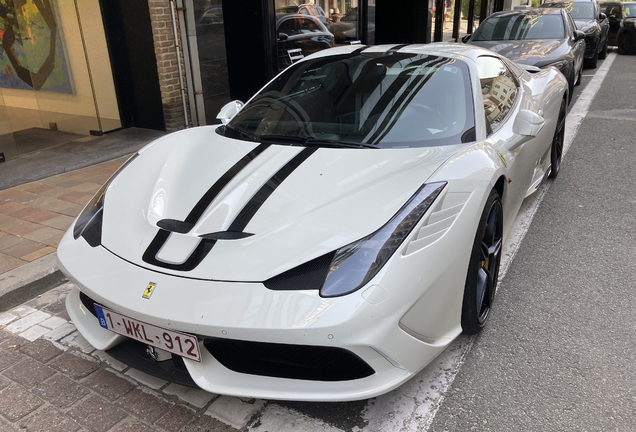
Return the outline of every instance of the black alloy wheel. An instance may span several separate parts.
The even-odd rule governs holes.
[[[488,197],[485,208],[481,216],[470,259],[464,292],[461,323],[464,334],[471,335],[477,334],[485,325],[490,314],[496,292],[501,258],[503,230],[503,213],[501,200],[497,191],[493,189]]]
[[[555,179],[559,173],[562,159],[564,142],[566,114],[566,103],[564,98],[561,104],[557,125],[551,147],[551,170],[549,178]]]
[[[634,42],[634,36],[628,32],[623,32],[618,39],[617,50],[618,54],[623,55],[628,55],[633,53],[635,45]]]

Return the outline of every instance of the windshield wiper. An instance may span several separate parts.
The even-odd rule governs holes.
[[[312,138],[308,138],[304,145],[311,145],[331,147],[338,148],[357,148],[374,149],[378,149],[378,147],[371,144],[351,142],[336,140],[329,140]]]
[[[281,143],[288,143],[292,145],[317,146],[336,148],[365,148],[377,149],[377,146],[369,144],[335,140],[322,139],[311,137],[290,136],[284,135],[263,135],[258,138],[263,141],[271,141]]]
[[[258,139],[253,135],[239,128],[227,125],[224,125],[224,129],[229,130],[239,135],[240,138],[245,138],[251,141],[255,141],[258,142]]]

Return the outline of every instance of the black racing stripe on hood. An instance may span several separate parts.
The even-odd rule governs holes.
[[[227,184],[249,163],[268,148],[270,144],[260,144],[240,160],[222,176],[212,186],[197,203],[188,215],[184,222],[190,224],[196,224],[207,208]]]
[[[157,255],[170,236],[171,232],[185,234],[191,230],[211,203],[231,180],[247,165],[270,146],[270,144],[260,144],[249,153],[242,158],[217,180],[214,184],[197,203],[183,222],[175,220],[171,220],[165,219],[158,222],[159,230],[142,256],[142,261],[156,266],[173,270],[184,271],[190,271],[197,267],[210,251],[216,242],[216,240],[203,238],[186,261],[180,264],[167,263],[157,259]]]
[[[236,217],[227,231],[232,232],[242,232],[245,227],[267,199],[284,180],[310,156],[316,151],[319,147],[306,147],[288,162],[261,187]],[[142,256],[143,261],[149,264],[168,269],[180,271],[191,271],[199,265],[212,249],[218,239],[203,237],[195,249],[185,262],[179,264],[167,263],[157,259],[157,255],[172,233],[164,229],[160,229]],[[206,194],[206,196],[214,189],[221,180],[225,180],[229,172],[240,166],[241,162],[246,161],[234,174],[232,178],[250,161],[267,148],[269,145],[260,145],[237,163],[228,173],[224,174]],[[194,208],[186,220],[195,212]],[[203,212],[207,207],[209,203],[203,208]],[[202,202],[203,198],[197,204]],[[257,153],[253,155],[259,149]]]
[[[157,259],[156,256],[171,235],[171,232],[161,229],[160,229],[145,252],[142,257],[143,261],[149,264],[168,269],[180,271],[190,271],[197,267],[210,251],[216,242],[216,240],[205,239],[201,239],[199,243],[195,249],[185,262],[178,264],[164,262]]]
[[[236,232],[242,232],[253,217],[262,205],[283,181],[297,168],[316,151],[319,147],[307,147],[300,152],[286,164],[263,185],[256,193],[251,200],[247,202],[239,214],[237,215],[227,231]]]

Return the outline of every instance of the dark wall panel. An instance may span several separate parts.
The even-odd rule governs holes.
[[[431,20],[428,13],[428,2],[420,0],[406,0],[397,2],[392,0],[376,0],[376,44],[399,43],[425,43],[430,42],[430,26]]]
[[[122,123],[123,127],[137,127],[160,130],[165,130],[165,125],[153,39],[148,2],[141,0],[100,0],[106,36]]]
[[[275,15],[274,0],[223,0],[223,12],[229,81],[231,98],[246,101],[270,79],[274,76],[276,60]]]

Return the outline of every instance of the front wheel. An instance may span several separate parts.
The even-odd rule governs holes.
[[[549,177],[554,179],[558,176],[560,169],[563,151],[566,114],[566,103],[564,99],[561,104],[557,125],[551,147],[551,171]]]
[[[619,36],[617,46],[617,50],[618,54],[623,55],[627,55],[631,54],[634,50],[634,39],[633,35],[627,32],[624,32]]]
[[[490,193],[480,219],[470,259],[463,298],[461,323],[464,334],[473,335],[479,332],[485,325],[489,316],[496,292],[498,276],[501,258],[503,225],[503,214],[501,200],[497,191],[493,189]]]

